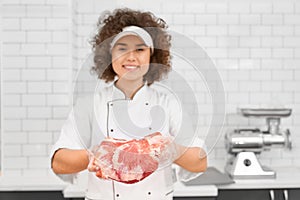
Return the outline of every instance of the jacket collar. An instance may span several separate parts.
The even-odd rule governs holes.
[[[117,88],[115,84],[117,82],[115,82],[111,85],[112,89],[112,99],[114,100],[119,99],[135,101],[145,101],[145,100],[147,97],[148,96],[147,93],[148,88],[147,83],[143,83],[145,84],[140,88],[138,90],[135,94],[133,98],[133,99],[126,98],[125,94],[118,88]]]

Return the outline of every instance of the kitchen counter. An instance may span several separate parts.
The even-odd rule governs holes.
[[[214,197],[218,195],[218,190],[260,189],[283,189],[300,188],[300,167],[287,167],[274,168],[277,173],[276,179],[237,180],[232,184],[215,186],[215,185],[187,186],[178,181],[175,185],[174,196],[179,197],[193,197],[197,196],[206,197]],[[79,198],[84,197],[85,191],[85,176],[79,177],[76,184],[69,184],[62,181],[55,176],[50,175],[46,177],[10,177],[4,176],[0,177],[0,192],[5,191],[62,191],[65,198]],[[217,168],[221,171],[221,168]]]
[[[66,188],[68,184],[60,180],[60,179],[53,175],[54,176],[40,177],[29,177],[23,176],[13,177],[1,176],[0,179],[0,192],[3,191],[61,191],[65,189]]]
[[[235,180],[234,184],[225,185],[221,185],[217,187],[220,189],[267,189],[271,188],[274,189],[295,188],[300,188],[300,167],[296,167],[284,166],[286,167],[282,167],[272,168],[277,172],[276,174],[276,178],[274,179],[256,179],[250,180],[252,179],[242,180]]]
[[[198,196],[205,197],[213,197],[218,195],[218,188],[214,185],[210,185],[192,186],[185,186],[181,181],[180,183],[179,181],[175,183],[174,194],[175,197],[200,197]]]
[[[233,180],[236,182],[232,184],[222,185],[208,185],[190,186],[186,186],[180,182],[176,182],[174,190],[174,197],[194,197],[198,196],[204,197],[208,196],[213,197],[218,195],[218,190],[254,189],[270,189],[270,188],[274,189],[295,188],[300,188],[300,167],[291,167],[285,166],[287,167],[274,168],[277,173],[276,179],[258,179],[250,180],[252,179],[242,180]],[[70,197],[79,198],[84,196],[84,189],[83,185],[78,185],[74,184],[76,185],[71,185],[66,188],[63,192],[65,197],[72,198]],[[223,168],[216,167],[221,171],[223,171]]]

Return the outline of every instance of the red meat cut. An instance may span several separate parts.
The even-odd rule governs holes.
[[[95,161],[96,165],[100,168],[101,172],[96,174],[101,174],[101,178],[110,179],[125,183],[134,183],[142,180],[154,172],[158,168],[160,159],[161,153],[171,142],[171,138],[169,137],[162,136],[162,134],[158,132],[146,136],[142,139],[124,140],[123,139],[107,138],[101,142],[101,143],[94,151]]]

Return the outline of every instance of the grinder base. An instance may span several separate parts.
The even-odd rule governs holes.
[[[234,179],[272,179],[276,178],[276,173],[270,169],[261,165],[256,156],[253,152],[240,152],[235,156],[231,157],[228,161],[225,167],[225,171]]]

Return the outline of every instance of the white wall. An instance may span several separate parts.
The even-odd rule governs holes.
[[[49,0],[2,0],[3,36],[4,124],[4,171],[10,175],[26,175],[30,176],[45,175],[49,173],[49,163],[48,152],[51,145],[56,139],[62,124],[68,112],[70,104],[70,92],[72,77],[90,51],[90,47],[88,43],[99,15],[104,10],[124,6],[136,9],[151,11],[165,20],[171,29],[182,33],[193,39],[206,50],[208,54],[214,61],[224,83],[226,95],[226,107],[227,115],[224,132],[229,128],[240,126],[250,126],[254,124],[261,127],[265,122],[258,120],[246,120],[236,115],[237,107],[245,105],[267,105],[291,107],[293,111],[292,117],[282,120],[283,128],[290,128],[293,139],[293,150],[289,152],[275,149],[269,152],[265,152],[260,156],[262,161],[270,166],[293,165],[300,166],[300,94],[299,90],[300,78],[300,3],[295,0],[282,0],[270,1],[249,0],[243,1],[231,0],[223,1],[219,0],[207,1],[203,0],[177,1],[172,0],[148,1],[128,0],[124,1],[84,0],[69,1]],[[210,164],[224,164],[226,156],[222,137],[215,149],[210,155]],[[204,126],[208,126],[210,121],[204,120]]]
[[[0,176],[2,173],[2,160],[3,153],[2,148],[1,150],[3,140],[2,139],[2,121],[2,90],[3,90],[2,87],[2,40],[0,40]],[[2,17],[0,14],[0,38],[2,38]],[[2,9],[1,7],[2,5],[0,0],[0,2],[0,10]]]
[[[71,24],[70,8],[69,1],[42,0],[42,1],[27,0],[2,1],[2,8],[1,13],[3,20],[3,81],[4,98],[3,101],[4,106],[3,113],[4,120],[3,149],[4,155],[3,166],[5,175],[20,176],[46,176],[49,172],[49,163],[48,152],[50,147],[56,139],[62,124],[69,110],[69,95],[70,87],[69,82],[71,77],[70,52],[70,46],[71,41],[69,35]]]

